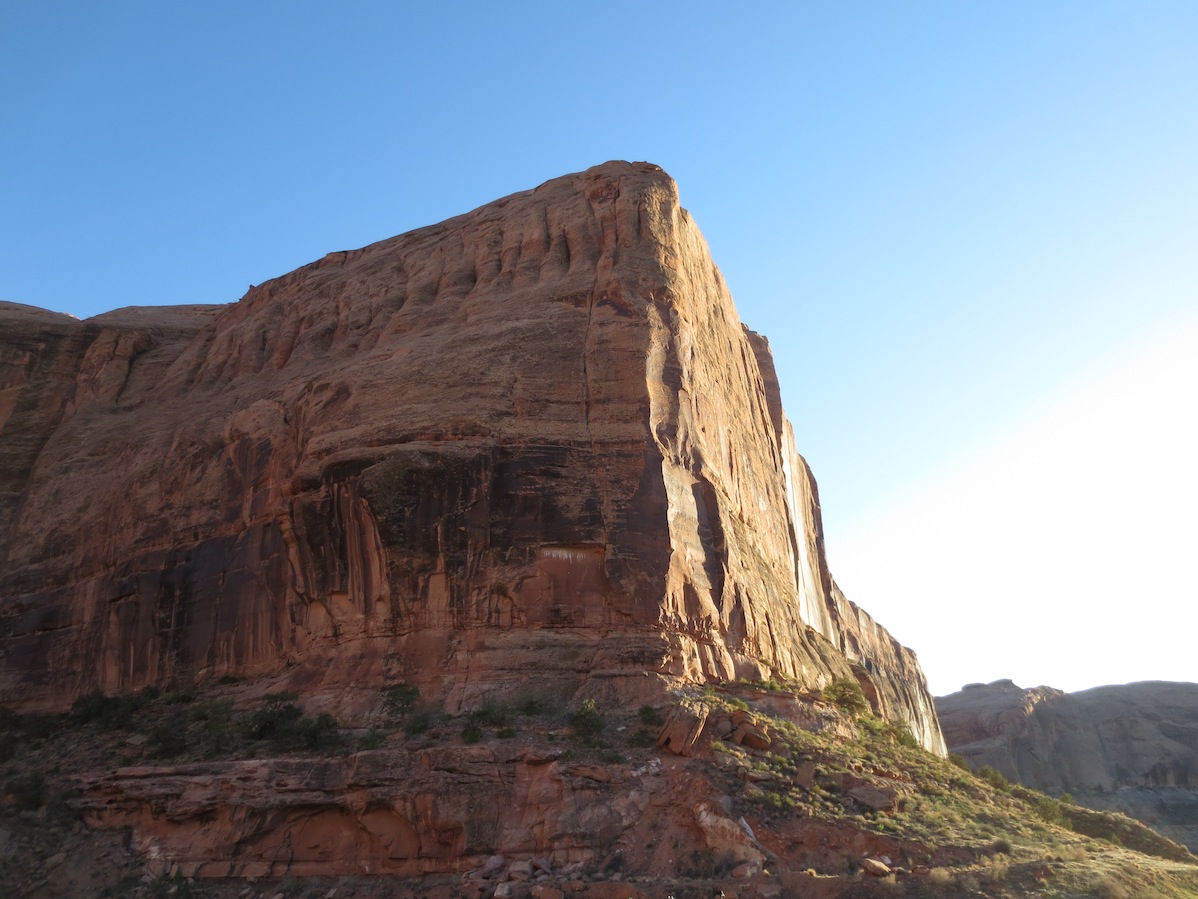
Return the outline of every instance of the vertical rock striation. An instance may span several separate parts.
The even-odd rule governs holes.
[[[648,696],[674,682],[781,675],[817,688],[839,677],[857,676],[880,714],[908,723],[926,747],[944,751],[931,702],[915,657],[839,593],[826,568],[815,485],[785,420],[767,343],[740,325],[729,293],[672,181],[652,164],[610,163],[510,196],[446,222],[324,259],[252,289],[233,306],[121,310],[83,322],[26,307],[0,306],[0,701],[49,709],[91,689],[125,690],[185,677],[256,676],[293,689],[349,718],[368,711],[382,685],[403,680],[455,710],[534,686],[568,695]]]

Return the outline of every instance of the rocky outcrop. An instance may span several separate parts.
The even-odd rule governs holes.
[[[485,746],[405,750],[378,750],[336,759],[280,759],[148,768],[125,768],[85,778],[84,816],[107,827],[131,827],[154,873],[179,872],[188,877],[253,877],[346,874],[418,874],[468,870],[493,853],[546,858],[557,868],[591,857],[595,848],[635,825],[650,805],[651,791],[669,787],[659,765],[630,776],[600,766],[571,764],[559,759],[565,750],[539,754],[517,745],[505,753]]]
[[[1013,780],[1055,794],[1070,792],[1079,803],[1095,808],[1120,810],[1146,821],[1171,838],[1198,849],[1198,689],[1198,683],[1144,682],[1067,693],[1048,687],[1021,689],[1008,679],[985,685],[975,683],[950,696],[937,698],[936,703],[947,745],[974,766],[989,765]]]
[[[370,713],[386,683],[411,683],[453,711],[514,694],[534,679],[566,696],[644,697],[680,682],[782,676],[814,688],[855,675],[880,713],[907,723],[929,749],[943,748],[915,657],[839,594],[826,569],[814,482],[795,449],[764,340],[741,327],[726,287],[671,180],[652,164],[610,163],[497,201],[458,218],[353,251],[337,253],[255,288],[232,306],[123,310],[83,322],[11,304],[0,309],[0,562],[0,701],[28,708],[59,708],[88,690],[122,691],[180,680],[246,676],[300,692],[313,710],[330,709],[351,723]]]

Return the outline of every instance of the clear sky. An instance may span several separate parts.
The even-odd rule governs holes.
[[[1198,445],[1198,3],[1085,0],[960,2],[568,3],[52,2],[3,4],[0,19],[0,298],[86,316],[124,305],[221,302],[333,250],[361,246],[612,158],[655,161],[675,178],[734,294],[743,321],[770,337],[798,442],[820,481],[831,567],[848,594],[918,652],[936,693],[999,677],[1071,689],[1143,679],[1198,680],[1193,641],[1198,605]]]

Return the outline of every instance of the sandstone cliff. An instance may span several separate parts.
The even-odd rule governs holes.
[[[465,215],[357,250],[337,253],[264,284],[229,306],[119,310],[84,322],[26,307],[0,306],[0,703],[59,709],[81,694],[236,675],[295,690],[352,723],[377,705],[381,684],[408,682],[455,711],[541,683],[572,697],[646,697],[681,682],[783,676],[814,688],[855,675],[880,714],[908,724],[927,748],[944,749],[915,657],[838,592],[826,568],[814,480],[794,448],[765,341],[742,328],[722,278],[668,176],[649,164],[609,163],[500,200]]]
[[[989,765],[1011,779],[1051,793],[1069,792],[1081,803],[1094,808],[1121,810],[1147,821],[1172,838],[1198,849],[1198,684],[1154,682],[1102,687],[1070,694],[1048,687],[1021,689],[1008,679],[987,685],[975,684],[935,701],[948,746],[975,766]]]

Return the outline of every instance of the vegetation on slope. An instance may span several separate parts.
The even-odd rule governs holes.
[[[294,694],[269,694],[234,710],[235,685],[215,685],[207,691],[83,697],[68,714],[20,715],[0,710],[0,781],[6,794],[0,808],[0,884],[6,895],[47,896],[61,893],[64,858],[72,859],[72,892],[83,895],[234,897],[245,892],[246,882],[188,882],[178,877],[145,879],[138,854],[117,834],[90,830],[78,819],[76,773],[106,767],[286,755],[337,755],[384,747],[409,751],[438,746],[524,742],[567,763],[606,766],[616,780],[664,756],[656,740],[665,718],[702,707],[708,723],[688,758],[666,757],[686,786],[686,793],[660,798],[680,821],[697,799],[709,798],[745,823],[767,859],[758,869],[698,843],[668,839],[652,821],[613,867],[613,854],[554,878],[548,885],[567,895],[606,896],[599,886],[619,881],[632,897],[707,897],[720,888],[742,897],[796,894],[816,896],[1175,897],[1198,896],[1198,863],[1186,850],[1126,816],[1090,811],[1007,782],[993,771],[977,773],[923,751],[905,728],[875,718],[852,683],[836,683],[819,695],[775,683],[687,688],[665,703],[633,709],[605,708],[591,700],[566,709],[532,696],[453,717],[423,704],[414,688],[391,684],[383,693],[374,727],[349,732],[328,715],[306,715]],[[251,885],[250,895],[300,897],[390,895],[471,895],[456,879],[432,878],[415,885],[367,878],[340,878]],[[891,873],[873,878],[862,873],[866,858],[883,860]],[[532,894],[520,883],[506,892],[514,897]],[[670,870],[660,868],[664,855],[676,859]]]

